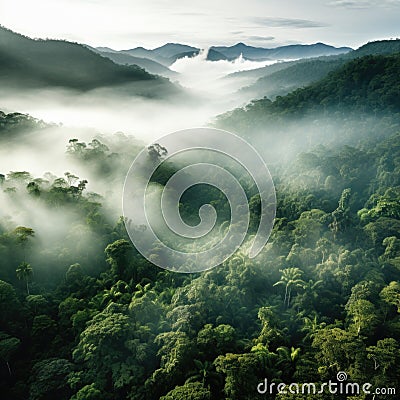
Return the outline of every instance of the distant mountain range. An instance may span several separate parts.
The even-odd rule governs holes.
[[[250,46],[243,43],[239,43],[230,47],[212,47],[210,48],[222,54],[229,59],[235,59],[241,55],[246,59],[255,61],[270,60],[295,59],[316,57],[341,54],[351,51],[352,49],[348,47],[342,47],[338,48],[321,43],[306,45],[291,45],[274,48],[262,48]]]
[[[171,79],[178,77],[178,73],[169,69],[169,68],[162,64],[150,58],[134,56],[126,52],[119,52],[112,49],[106,48],[108,47],[95,48],[88,46],[87,47],[91,50],[95,52],[104,57],[108,58],[117,64],[124,65],[136,65],[144,69],[149,73],[159,75]]]
[[[357,49],[340,54],[332,55],[322,56],[324,61],[334,61],[338,59],[346,60],[364,56],[367,55],[385,55],[400,52],[400,39],[395,40],[385,40],[370,42]],[[231,74],[230,77],[237,77],[256,78],[265,77],[273,73],[287,68],[295,64],[306,63],[310,61],[306,58],[297,60],[277,63],[272,65],[250,70],[236,72]]]
[[[19,34],[0,26],[0,80],[3,86],[39,87],[50,86],[57,86],[83,90],[89,90],[100,87],[124,85],[146,81],[144,93],[136,84],[137,94],[141,94],[153,96],[152,86],[156,86],[160,92],[167,88],[172,90],[173,86],[169,82],[158,77],[158,75],[173,80],[177,79],[177,73],[167,68],[178,59],[199,54],[200,49],[189,45],[176,43],[168,43],[152,50],[141,47],[119,51],[104,47],[94,48],[76,43],[59,40],[35,40]],[[274,49],[258,48],[239,43],[230,47],[213,46],[208,50],[207,59],[212,61],[225,60],[233,60],[241,55],[246,59],[257,60],[317,57],[322,55],[346,53],[352,49],[346,48],[337,48],[319,43],[312,45],[296,45],[279,47]]]
[[[353,51],[342,54],[308,59],[303,58],[295,61],[281,62],[268,66],[252,70],[235,72],[224,79],[231,79],[238,80],[242,83],[243,87],[240,91],[242,95],[245,94],[247,98],[258,98],[266,96],[269,98],[273,98],[284,95],[298,88],[306,86],[324,77],[350,60],[365,56],[386,55],[400,53],[400,40],[384,40],[382,41],[370,42]]]
[[[188,55],[192,56],[198,53],[200,49],[190,46],[181,44],[173,43],[169,43],[152,50],[146,49],[142,47],[119,51],[119,53],[125,53],[135,57],[146,58],[152,60],[161,64],[168,67],[174,63],[178,58],[182,58]]]
[[[239,43],[231,47],[221,46],[213,46],[208,49],[207,60],[211,61],[226,60],[231,61],[241,56],[245,59],[255,61],[270,61],[286,59],[297,59],[343,54],[351,51],[352,49],[348,47],[344,47],[338,48],[321,43],[306,45],[295,45],[283,46],[275,48],[262,48],[250,46],[243,43]],[[152,50],[141,47],[125,50],[118,51],[105,47],[99,47],[94,50],[118,63],[136,64],[145,67],[145,61],[150,60],[157,64],[147,65],[149,71],[155,73],[170,77],[171,73],[160,67],[170,67],[176,60],[185,57],[192,57],[200,53],[199,48],[177,43],[168,43]],[[133,59],[126,58],[127,56],[135,57]]]
[[[64,87],[83,91],[104,87],[122,87],[129,94],[151,97],[167,97],[171,94],[182,93],[182,88],[166,79],[177,80],[179,75],[169,68],[175,61],[184,57],[192,57],[199,53],[201,49],[184,44],[169,43],[154,49],[148,49],[141,47],[125,50],[116,50],[105,47],[95,48],[85,45],[58,40],[34,40],[6,29],[0,26],[0,85],[4,88],[11,87],[27,88]],[[270,66],[254,70],[235,73],[226,79],[241,79],[242,94],[249,98],[272,97],[285,94],[297,88],[302,87],[322,78],[350,59],[367,55],[400,53],[400,39],[368,43],[355,51],[346,46],[338,48],[321,43],[306,45],[293,45],[270,48],[255,47],[240,43],[233,46],[213,46],[208,49],[207,59],[211,61],[232,60],[240,56],[245,59],[258,61],[267,60],[281,61]]]

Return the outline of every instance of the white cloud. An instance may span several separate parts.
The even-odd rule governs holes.
[[[378,2],[367,0],[333,0],[328,3],[328,6],[339,7],[353,9],[362,9],[377,8],[375,7],[382,8],[388,8],[395,7],[400,5],[400,0],[382,0]]]
[[[302,29],[305,28],[318,28],[327,26],[327,24],[321,22],[304,19],[287,18],[275,17],[253,17],[252,21],[260,25],[269,27],[288,28]]]
[[[7,27],[32,37],[51,37],[83,42],[93,46],[105,46],[117,49],[123,49],[141,46],[152,48],[157,47],[167,42],[182,42],[199,47],[215,45],[230,45],[240,41],[253,40],[254,44],[261,41],[257,37],[275,37],[274,45],[278,44],[324,42],[338,46],[348,45],[354,47],[375,38],[398,36],[398,7],[400,0],[383,0],[376,2],[369,0],[305,0],[301,2],[290,0],[248,0],[244,2],[234,2],[227,0],[204,0],[197,2],[162,0],[116,0],[112,2],[104,0],[36,0],[0,0],[1,23]]]
[[[355,9],[362,9],[371,7],[371,3],[368,1],[362,1],[342,0],[335,0],[328,3],[329,6],[338,7],[350,8]]]
[[[202,50],[198,56],[194,57],[187,57],[179,59],[169,68],[180,73],[179,79],[181,84],[187,87],[196,89],[211,94],[217,90],[220,90],[224,82],[221,82],[220,79],[231,73],[263,67],[274,63],[275,62],[267,61],[257,62],[246,60],[240,57],[233,61],[222,60],[218,61],[207,61],[207,56],[208,50]]]

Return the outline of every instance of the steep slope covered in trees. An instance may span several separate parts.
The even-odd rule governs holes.
[[[266,98],[253,101],[246,107],[229,112],[219,117],[216,123],[220,126],[246,132],[257,129],[261,129],[274,121],[295,119],[313,115],[328,116],[338,112],[343,115],[351,113],[360,113],[380,115],[394,115],[400,113],[400,85],[398,77],[398,72],[400,65],[400,55],[391,55],[389,56],[367,56],[350,61],[332,72],[325,78],[305,88],[299,89],[285,96],[278,96],[274,102]]]
[[[290,66],[288,65],[280,70],[264,76],[248,87],[244,87],[241,92],[252,95],[255,98],[265,96],[272,99],[279,95],[282,96],[300,87],[304,87],[325,77],[330,72],[336,69],[344,63],[342,60],[334,59],[332,60],[323,58],[307,61],[298,62]]]
[[[163,78],[157,77],[136,66],[129,66],[117,65],[110,60],[97,54],[80,44],[56,40],[34,40],[0,27],[0,78],[3,88],[28,88],[63,87],[80,90],[88,90],[100,87],[124,85],[146,82],[150,93],[152,87],[161,91],[162,86],[172,91],[177,91],[168,81]]]

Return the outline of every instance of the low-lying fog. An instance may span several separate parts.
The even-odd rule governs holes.
[[[227,80],[221,79],[236,72],[251,70],[264,67],[276,63],[276,61],[250,61],[245,59],[241,56],[233,61],[222,60],[216,61],[211,61],[207,60],[208,49],[202,51],[195,57],[187,57],[179,59],[169,67],[170,69],[179,73],[178,79],[180,84],[185,87],[194,89],[197,93],[209,96],[211,101],[215,96],[215,101],[219,99],[222,100],[226,95],[231,95],[242,86],[242,81],[238,78],[235,80]],[[233,97],[237,100],[243,101],[243,98],[239,99],[237,93]]]
[[[62,124],[62,129],[56,128],[37,133],[31,133],[18,140],[8,140],[0,146],[0,173],[6,174],[10,171],[28,171],[37,177],[49,171],[59,176],[73,168],[64,155],[69,139],[74,138],[88,142],[98,133],[109,135],[119,131],[131,135],[147,144],[159,137],[177,130],[192,127],[205,126],[217,115],[246,103],[251,100],[238,95],[237,91],[241,86],[240,80],[231,79],[227,80],[222,78],[234,72],[262,67],[272,62],[254,62],[245,60],[241,57],[233,61],[206,61],[207,50],[192,58],[186,57],[175,62],[170,68],[179,72],[178,83],[184,95],[174,95],[170,98],[154,99],[129,95],[126,90],[111,88],[102,88],[83,93],[65,89],[53,89],[14,91],[2,92],[1,110],[8,112],[18,112],[25,113],[49,123]],[[76,173],[83,174],[75,168]],[[99,185],[94,185],[97,190]]]
[[[246,61],[240,58],[232,62],[224,61],[212,62],[206,60],[205,54],[201,53],[197,57],[180,59],[171,67],[180,73],[177,84],[183,94],[161,99],[140,97],[129,95],[129,89],[103,88],[84,93],[65,89],[19,90],[3,91],[0,109],[7,113],[15,112],[26,113],[47,123],[53,123],[53,127],[4,138],[0,143],[0,174],[6,175],[11,171],[27,171],[35,178],[43,177],[47,172],[62,178],[67,171],[83,179],[88,179],[87,191],[93,191],[104,196],[102,203],[111,224],[115,223],[121,213],[122,183],[130,162],[122,165],[107,178],[94,169],[92,165],[79,162],[68,155],[66,151],[69,139],[76,138],[87,143],[98,135],[111,139],[114,132],[123,132],[140,140],[144,145],[163,135],[181,129],[207,125],[216,115],[244,104],[249,100],[235,94],[242,84],[236,80],[223,81],[224,77],[233,72],[261,67],[267,64]],[[71,247],[69,254],[79,253],[74,245],[95,241],[96,232],[84,232],[76,236],[76,229],[83,231],[73,210],[63,209],[61,213],[56,209],[52,210],[43,202],[32,199],[22,184],[16,197],[0,191],[0,224],[10,220],[10,226],[22,225],[32,227],[42,242],[37,251],[39,255],[47,248],[60,248],[59,252],[63,252],[63,238],[68,238]]]
[[[67,171],[88,182],[86,192],[96,192],[102,196],[103,211],[110,225],[114,225],[122,213],[122,193],[124,177],[139,148],[152,142],[158,137],[180,129],[203,126],[211,122],[215,116],[251,101],[237,93],[243,83],[243,79],[234,77],[223,79],[233,72],[263,67],[268,63],[250,62],[240,58],[232,62],[226,61],[210,62],[202,52],[197,57],[178,60],[171,68],[180,73],[179,78],[182,93],[169,98],[159,99],[130,96],[127,90],[105,88],[83,93],[60,89],[2,92],[1,111],[27,113],[46,122],[56,123],[52,127],[9,137],[0,140],[0,173],[5,175],[12,171],[29,171],[34,178],[43,177],[47,171],[61,178]],[[0,190],[0,230],[4,223],[9,230],[18,225],[29,226],[37,232],[38,241],[36,265],[42,265],[44,253],[49,264],[61,254],[65,255],[63,263],[67,265],[103,252],[96,229],[90,229],[81,222],[82,216],[72,208],[51,208],[41,199],[33,199],[28,194],[25,186],[21,184],[16,197]],[[363,132],[367,135],[368,129],[375,130],[372,121],[337,121],[333,116],[328,122],[324,115],[312,115],[308,119],[289,122],[275,132],[275,126],[263,126],[251,135],[250,141],[265,158],[269,167],[275,162],[291,164],[295,160],[299,152],[310,149],[321,143],[331,143],[333,147],[352,140],[343,133],[340,143],[335,143],[339,132]],[[77,159],[66,153],[68,142],[72,137],[89,144],[96,136],[111,149],[104,158],[110,157],[112,168],[105,173],[97,164],[101,164],[101,157],[94,163]],[[98,248],[93,247],[93,254],[89,254],[85,248],[86,243],[97,243]],[[133,136],[142,142],[132,142],[129,138],[116,132]],[[111,153],[119,153],[122,157],[111,157]],[[46,256],[51,249],[54,258]]]
[[[131,96],[125,92],[114,89],[104,88],[82,93],[61,89],[34,90],[22,92],[2,93],[2,110],[11,112],[16,111],[26,113],[48,122],[60,123],[73,127],[91,127],[106,133],[121,131],[127,132],[147,142],[169,132],[184,128],[206,125],[214,116],[236,107],[243,105],[251,99],[240,96],[237,92],[242,85],[239,79],[223,80],[224,77],[234,72],[259,68],[275,62],[254,62],[245,60],[241,57],[233,61],[206,61],[206,52],[201,52],[197,57],[179,59],[171,66],[172,70],[179,72],[177,82],[185,93],[181,96],[175,96],[162,100]]]

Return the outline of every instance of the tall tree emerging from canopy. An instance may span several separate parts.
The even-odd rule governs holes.
[[[35,236],[35,233],[33,229],[21,226],[20,226],[16,228],[15,227],[14,233],[17,238],[17,240],[20,244],[22,248],[23,252],[23,259],[25,262],[26,256],[26,249],[28,242],[29,238]]]
[[[30,264],[24,261],[17,267],[16,271],[17,277],[19,280],[23,280],[26,282],[26,286],[27,294],[30,295],[29,286],[29,280],[33,273],[33,270]]]
[[[285,286],[284,304],[289,308],[290,305],[292,290],[298,288],[303,288],[306,284],[301,278],[304,272],[299,269],[295,267],[293,268],[288,268],[280,271],[282,275],[280,280],[274,284],[274,286],[283,285]]]

